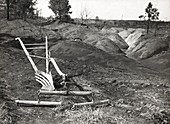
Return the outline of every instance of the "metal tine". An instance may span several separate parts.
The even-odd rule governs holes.
[[[35,80],[41,84],[43,86],[41,87],[46,86],[45,82],[46,83],[45,81],[40,79],[39,79],[37,76]]]
[[[23,44],[26,46],[31,46],[36,45],[34,46],[43,45],[45,46],[45,43],[35,43],[31,44]]]
[[[43,77],[45,76],[37,73],[35,75],[36,79],[40,79],[38,80],[43,81],[46,86],[50,86],[48,85],[50,84],[47,78],[45,77]]]
[[[31,47],[29,48],[25,48],[28,49],[45,49],[45,47]]]

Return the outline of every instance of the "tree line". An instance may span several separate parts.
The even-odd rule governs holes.
[[[6,16],[7,20],[12,19],[10,18],[15,19],[22,18],[24,20],[28,17],[33,17],[35,14],[35,10],[34,6],[36,5],[36,0],[4,0],[4,1],[6,5]]]
[[[11,19],[19,19],[19,18],[24,20],[27,18],[32,18],[39,15],[38,14],[37,12],[38,12],[35,7],[36,3],[37,5],[37,0],[0,0],[0,4],[6,5],[6,16],[7,20]],[[60,20],[65,20],[67,21],[71,19],[70,15],[72,12],[70,11],[71,7],[70,3],[69,5],[69,0],[50,0],[49,2],[49,6],[48,6],[54,13],[56,18]],[[146,24],[147,34],[149,31],[149,29],[152,21],[159,20],[159,13],[157,8],[154,8],[152,3],[150,1],[148,5],[145,9],[145,13],[144,15],[140,15],[139,18],[142,19],[146,20],[147,23]],[[89,17],[89,13],[86,9],[80,13],[80,17],[82,20],[87,19],[88,15]],[[96,20],[99,20],[98,16],[97,15]],[[157,28],[157,24],[155,27]],[[0,9],[1,11],[1,7]]]
[[[0,0],[0,5],[3,5],[3,6],[5,9],[5,11],[3,11],[6,15],[7,20],[12,19],[21,19],[25,20],[27,18],[32,18],[36,16],[38,16],[38,10],[36,8],[37,0]],[[61,19],[71,19],[70,15],[72,12],[70,10],[71,6],[69,4],[69,0],[50,0],[49,3],[49,7],[54,13],[56,18]],[[0,11],[2,11],[1,8],[0,8]]]

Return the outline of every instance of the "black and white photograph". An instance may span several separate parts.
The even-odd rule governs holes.
[[[170,0],[0,0],[0,124],[170,124]]]

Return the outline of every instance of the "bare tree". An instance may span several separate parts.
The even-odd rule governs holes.
[[[85,8],[80,12],[80,16],[82,23],[86,23],[89,18],[90,18],[91,12],[86,8]]]

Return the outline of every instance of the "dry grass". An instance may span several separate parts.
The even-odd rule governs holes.
[[[106,107],[96,108],[94,109],[90,107],[83,107],[83,108],[76,110],[66,110],[65,112],[61,113],[57,113],[55,116],[55,118],[64,118],[62,124],[124,124],[128,123],[128,120],[121,115],[119,116],[113,113],[117,110],[115,108],[111,107]]]
[[[8,116],[8,110],[3,108],[5,107],[5,103],[2,103],[0,106],[0,122],[4,124],[6,124],[10,122],[11,122],[11,118],[12,117]]]

